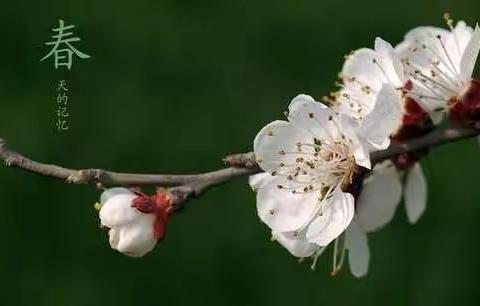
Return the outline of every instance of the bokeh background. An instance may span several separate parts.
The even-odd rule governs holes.
[[[345,53],[360,47],[371,47],[377,35],[396,44],[411,27],[430,24],[444,27],[442,16],[447,10],[455,18],[474,24],[480,18],[479,0],[432,1],[218,1],[143,0],[129,1],[20,1],[4,2],[0,11],[0,134],[12,147],[33,158],[74,168],[98,167],[120,171],[145,172],[200,172],[222,167],[221,158],[229,153],[249,151],[257,131],[269,121],[280,118],[290,99],[301,92],[318,98],[332,90]],[[73,186],[15,169],[0,167],[0,305],[70,306],[151,305],[476,305],[480,296],[479,226],[480,214],[480,191],[479,187],[480,153],[477,141],[467,140],[435,150],[423,163],[429,182],[428,210],[416,226],[407,225],[403,206],[399,207],[394,221],[383,230],[370,236],[371,268],[367,278],[356,280],[347,269],[335,277],[330,277],[331,256],[321,258],[317,271],[310,271],[308,264],[300,264],[277,244],[270,242],[267,228],[260,223],[255,213],[255,198],[244,178],[213,190],[191,204],[172,220],[167,238],[150,254],[142,259],[131,259],[110,250],[105,232],[99,229],[97,215],[93,207],[100,193],[92,186]],[[75,46],[93,57],[83,61],[76,59],[70,72],[55,71],[52,60],[38,61],[50,50],[44,45],[60,18],[77,26],[74,33],[83,40]],[[55,83],[66,78],[69,89],[70,131],[58,132],[55,128]]]

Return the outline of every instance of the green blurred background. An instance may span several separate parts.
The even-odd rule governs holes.
[[[300,93],[308,93],[318,99],[332,89],[344,55],[353,49],[372,45],[377,35],[395,44],[412,27],[429,24],[443,26],[442,14],[447,10],[456,19],[463,19],[472,24],[479,20],[480,4],[479,0],[451,1],[210,1],[59,1],[15,1],[3,3],[0,13],[0,135],[19,151],[38,160],[52,162],[76,168],[93,167],[136,172],[199,172],[222,167],[220,159],[228,153],[249,151],[257,131],[269,121],[280,118],[290,99]],[[269,233],[255,215],[255,197],[243,178],[218,188],[192,203],[172,220],[168,237],[143,259],[131,259],[110,250],[106,233],[99,229],[97,215],[93,207],[100,193],[91,186],[71,186],[16,169],[0,168],[1,200],[0,305],[71,306],[146,305],[476,305],[480,296],[480,269],[478,235],[480,212],[480,190],[478,186],[480,151],[476,141],[468,140],[436,150],[423,162],[429,181],[429,199],[427,212],[416,226],[407,225],[403,206],[399,207],[394,221],[382,231],[369,236],[372,256],[369,275],[360,281],[352,277],[347,268],[336,277],[329,276],[331,257],[325,255],[313,273],[305,263],[301,265],[281,247],[269,241]],[[52,61],[38,61],[50,50],[44,45],[60,18],[77,26],[75,33],[83,40],[75,46],[93,58],[83,61],[75,59],[70,73],[55,71]],[[68,82],[70,103],[70,131],[55,131],[55,83],[64,77]]]

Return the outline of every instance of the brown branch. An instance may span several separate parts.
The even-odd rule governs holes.
[[[181,208],[188,199],[197,197],[210,188],[229,181],[236,177],[247,176],[261,172],[255,160],[253,152],[229,155],[223,160],[228,167],[215,171],[197,174],[180,175],[168,174],[142,174],[114,172],[101,169],[70,169],[55,165],[38,162],[30,159],[9,148],[3,139],[0,139],[0,158],[4,160],[7,166],[16,167],[41,175],[57,178],[71,184],[100,184],[108,186],[132,186],[149,185],[169,187],[168,191],[173,195],[174,203],[177,209]],[[434,147],[447,143],[480,135],[480,129],[456,127],[439,128],[424,136],[405,143],[392,143],[388,149],[371,153],[371,159],[373,164],[397,155]]]
[[[95,184],[100,183],[107,186],[118,185],[127,186],[154,185],[167,187],[183,185],[211,178],[217,180],[218,178],[233,177],[241,175],[247,175],[243,169],[233,168],[199,174],[180,175],[166,174],[146,174],[124,173],[109,171],[101,169],[72,169],[66,168],[52,164],[41,163],[30,159],[9,148],[4,140],[0,138],[0,158],[4,160],[6,165],[12,167],[16,167],[45,176],[61,179],[67,183],[78,184]]]
[[[405,143],[392,142],[388,149],[371,153],[371,160],[373,164],[375,164],[396,155],[417,151],[424,149],[433,148],[447,143],[454,142],[464,139],[480,135],[480,129],[476,128],[456,127],[449,127],[447,128],[438,128],[427,134],[422,137],[412,139]]]
[[[224,183],[236,177],[252,175],[261,171],[256,165],[251,165],[245,164],[249,167],[229,167],[215,171],[197,174],[178,175],[168,174],[147,174],[125,173],[116,172],[100,169],[72,169],[66,168],[52,164],[41,163],[28,158],[9,148],[4,140],[0,138],[0,158],[4,160],[7,166],[20,168],[41,175],[56,178],[71,184],[99,184],[107,186],[131,186],[150,185],[166,187],[172,187],[168,190],[174,197],[174,203],[179,209],[190,198],[199,196],[209,188]]]

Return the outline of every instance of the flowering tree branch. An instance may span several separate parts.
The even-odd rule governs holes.
[[[9,148],[4,140],[0,138],[0,158],[4,160],[7,166],[16,167],[41,175],[60,179],[67,183],[76,184],[92,184],[112,186],[133,186],[148,185],[168,187],[168,191],[173,197],[173,204],[176,209],[182,208],[185,202],[191,198],[198,197],[210,188],[229,181],[237,177],[246,176],[261,172],[255,160],[253,152],[229,155],[223,160],[228,167],[215,171],[197,174],[180,175],[168,174],[143,174],[114,172],[101,169],[71,169],[52,164],[41,163],[28,158]],[[392,142],[387,150],[372,152],[371,159],[373,164],[383,161],[397,155],[427,149],[459,140],[476,136],[480,134],[480,128],[448,127],[436,129],[422,137],[416,138],[404,143]]]

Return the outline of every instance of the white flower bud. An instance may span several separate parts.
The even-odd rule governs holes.
[[[155,213],[148,213],[140,212],[137,208],[133,207],[134,201],[138,196],[129,190],[124,188],[111,188],[102,193],[101,200],[102,206],[99,213],[100,220],[102,225],[109,228],[109,241],[112,248],[130,257],[142,257],[153,249],[157,241],[154,234],[154,225],[156,218]]]

